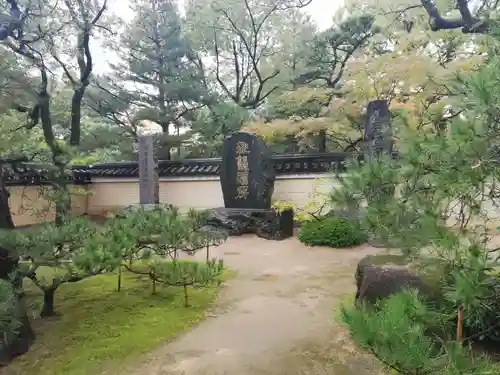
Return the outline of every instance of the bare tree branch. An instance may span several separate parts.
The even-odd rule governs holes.
[[[71,104],[70,144],[74,146],[79,145],[81,136],[81,110],[84,93],[90,82],[89,79],[93,69],[93,61],[90,49],[90,39],[92,28],[101,18],[104,12],[107,8],[107,0],[104,0],[103,4],[91,21],[88,18],[88,11],[85,7],[84,3],[80,0],[78,1],[79,9],[79,14],[73,7],[69,0],[64,1],[75,23],[79,29],[77,40],[77,60],[79,68],[79,83],[70,76],[69,72],[63,65],[63,68],[73,85],[73,94]]]
[[[327,30],[317,37],[313,42],[312,54],[309,57],[308,63],[310,71],[298,77],[297,82],[301,84],[307,84],[316,81],[322,81],[325,86],[334,90],[342,78],[347,64],[355,52],[359,50],[374,34],[378,32],[373,26],[373,17],[365,15],[351,18],[346,20],[337,27],[333,27]]]
[[[490,26],[486,20],[481,20],[473,17],[469,7],[468,0],[457,0],[457,6],[461,14],[461,18],[453,19],[443,18],[440,13],[436,5],[434,0],[421,0],[421,4],[429,16],[429,22],[432,30],[434,31],[461,28],[463,33],[476,33],[483,34],[489,32]]]
[[[278,1],[260,17],[260,20],[257,19],[248,0],[244,0],[245,4],[245,10],[250,20],[250,36],[247,36],[243,29],[239,26],[227,10],[223,9],[219,10],[230,26],[230,32],[235,34],[241,48],[237,48],[236,41],[232,40],[232,68],[234,69],[235,83],[235,88],[233,93],[228,86],[223,80],[221,76],[221,61],[220,57],[221,53],[218,45],[217,36],[214,27],[214,38],[216,65],[216,78],[223,91],[236,103],[242,107],[255,109],[261,105],[278,87],[273,87],[268,90],[265,89],[269,81],[278,75],[280,71],[276,70],[272,73],[264,77],[261,70],[260,65],[261,60],[269,43],[269,36],[262,47],[263,28],[266,23],[273,14],[280,10],[280,5],[284,5],[284,1]],[[285,10],[291,6],[281,7],[281,10]]]

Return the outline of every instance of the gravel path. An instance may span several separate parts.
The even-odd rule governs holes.
[[[333,310],[342,300],[346,301],[354,293],[353,273],[358,260],[364,256],[381,251],[366,246],[350,249],[307,248],[294,238],[280,242],[267,241],[253,236],[231,237],[226,244],[212,251],[214,256],[222,257],[229,268],[237,271],[236,277],[224,285],[214,309],[204,321],[189,332],[157,349],[125,373],[132,375],[308,375],[377,375],[380,370],[373,359],[361,353],[352,345],[344,328],[333,320]]]

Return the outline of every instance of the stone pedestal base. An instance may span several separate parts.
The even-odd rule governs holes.
[[[274,210],[231,209],[229,208],[217,208],[209,210],[210,215],[208,220],[207,225],[227,230],[230,235],[240,235],[250,233],[254,233],[263,238],[271,240],[282,240],[293,236],[294,225],[293,218],[293,210],[287,209],[280,213]]]

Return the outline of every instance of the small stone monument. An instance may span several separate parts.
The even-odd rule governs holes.
[[[250,133],[242,132],[238,132],[226,139],[223,147],[220,177],[224,200],[225,208],[232,208],[257,209],[270,209],[272,202],[272,196],[274,188],[275,172],[272,161],[271,155],[266,146],[262,138]]]
[[[144,135],[139,137],[139,187],[140,203],[141,205],[150,204],[159,204],[159,188],[155,156],[154,155],[154,135]]]

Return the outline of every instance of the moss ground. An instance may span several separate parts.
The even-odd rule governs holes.
[[[151,295],[150,280],[123,272],[121,292],[117,292],[117,274],[110,274],[93,277],[77,283],[62,285],[57,291],[55,305],[59,316],[47,319],[36,319],[33,323],[37,336],[36,342],[28,353],[15,361],[10,368],[15,375],[94,375],[109,368],[117,369],[190,328],[204,318],[206,310],[210,307],[215,299],[218,289],[216,285],[189,290],[191,307],[187,308],[183,307],[183,288],[157,286],[156,295]],[[25,287],[29,301],[39,306],[42,294],[37,288],[28,283]],[[49,273],[54,271],[49,269],[43,271]]]

